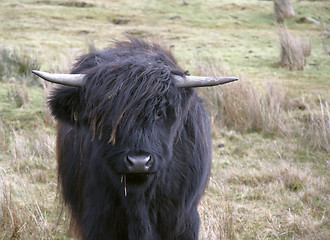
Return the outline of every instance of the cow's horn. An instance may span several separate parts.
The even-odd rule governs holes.
[[[219,77],[215,78],[211,77],[189,76],[181,77],[183,76],[175,75],[175,78],[177,87],[184,88],[199,87],[203,87],[219,85],[225,84],[231,82],[239,80],[237,79],[239,78],[233,77]]]
[[[202,87],[220,85],[239,80],[235,77],[221,77],[215,78],[211,77],[189,76],[183,77],[175,74],[176,85],[181,88],[198,87]],[[85,74],[55,74],[34,70],[32,70],[33,73],[47,81],[63,85],[78,87],[84,86],[84,78]]]
[[[78,87],[80,87],[84,85],[84,78],[85,74],[54,74],[40,71],[34,70],[32,70],[32,74],[33,73],[47,81],[63,85]]]

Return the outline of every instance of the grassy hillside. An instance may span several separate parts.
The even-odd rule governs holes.
[[[330,239],[330,173],[330,78],[330,8],[327,1],[291,1],[296,15],[283,23],[292,35],[310,40],[312,54],[306,58],[306,63],[303,71],[292,71],[280,67],[280,55],[279,26],[275,24],[272,1],[188,0],[186,4],[179,0],[123,0],[119,1],[91,0],[80,1],[46,0],[1,0],[0,6],[0,239],[72,239],[68,229],[68,217],[60,202],[57,187],[55,152],[55,124],[45,106],[45,99],[51,86],[47,86],[29,73],[32,68],[55,72],[68,72],[74,59],[91,48],[104,48],[116,40],[124,39],[123,32],[152,39],[171,48],[181,66],[195,75],[232,75],[240,77],[240,81],[226,86],[199,90],[212,119],[214,146],[212,176],[200,207],[202,221],[200,239]],[[316,19],[320,24],[308,21],[308,17]]]

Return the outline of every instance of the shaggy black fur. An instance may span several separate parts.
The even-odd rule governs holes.
[[[172,55],[158,46],[133,37],[129,37],[128,41],[117,42],[114,47],[82,56],[74,66],[72,73],[85,73],[87,82],[84,87],[80,88],[62,86],[54,90],[49,100],[49,106],[58,123],[57,153],[59,180],[65,202],[70,209],[76,235],[81,239],[95,240],[99,239],[138,240],[177,239],[198,239],[199,219],[197,208],[200,199],[209,177],[211,161],[211,137],[208,117],[194,89],[176,88],[173,75],[184,75],[183,71],[178,67]],[[147,174],[130,174],[124,164],[125,157],[132,153],[136,154],[147,153],[153,158],[153,165]]]

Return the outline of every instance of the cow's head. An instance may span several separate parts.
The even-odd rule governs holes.
[[[212,86],[237,80],[237,78],[216,78],[187,76],[177,65],[171,54],[163,50],[158,45],[149,45],[142,41],[131,39],[131,41],[117,43],[116,47],[82,56],[75,65],[72,74],[52,74],[36,71],[32,71],[45,80],[62,85],[66,85],[55,90],[50,98],[49,102],[52,113],[59,122],[64,122],[71,125],[79,131],[88,133],[89,140],[97,142],[103,155],[103,159],[107,159],[111,170],[116,174],[133,174],[137,175],[154,173],[166,166],[167,160],[171,159],[173,144],[181,129],[187,116],[190,101],[194,94],[193,87]]]

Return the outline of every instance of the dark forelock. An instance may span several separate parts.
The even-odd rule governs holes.
[[[117,126],[122,119],[126,114],[126,121],[138,118],[141,113],[145,114],[147,122],[148,116],[152,116],[154,108],[159,107],[165,97],[174,103],[171,104],[178,104],[181,100],[181,95],[186,91],[176,88],[173,79],[173,75],[184,75],[183,71],[178,67],[171,53],[163,49],[158,44],[152,44],[134,37],[130,36],[127,41],[117,42],[114,47],[82,56],[75,65],[72,73],[85,73],[87,80],[84,90],[87,114],[95,131],[98,130],[102,131],[105,122],[111,125],[112,132],[111,137],[113,139]]]

